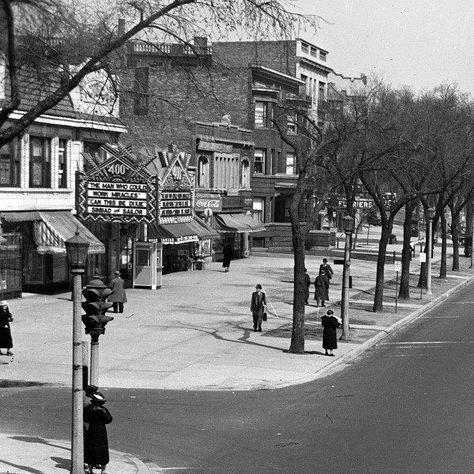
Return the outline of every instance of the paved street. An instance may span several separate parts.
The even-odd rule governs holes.
[[[291,330],[292,260],[290,255],[253,256],[252,258],[232,262],[231,272],[225,274],[218,263],[210,264],[205,271],[165,275],[163,289],[156,291],[130,290],[125,312],[110,323],[101,339],[100,381],[115,419],[109,430],[113,451],[109,470],[126,473],[161,472],[161,467],[198,467],[203,472],[249,472],[242,463],[242,471],[231,470],[248,450],[249,433],[263,436],[259,428],[266,429],[265,436],[278,436],[282,425],[298,434],[299,428],[291,422],[300,416],[282,407],[297,408],[307,414],[325,400],[307,399],[308,386],[311,394],[322,394],[335,377],[351,377],[354,369],[353,360],[398,327],[402,328],[460,287],[465,286],[472,277],[468,259],[462,259],[462,270],[439,281],[434,265],[433,296],[421,295],[413,287],[411,300],[399,304],[395,313],[393,270],[386,265],[385,311],[377,314],[370,312],[375,262],[353,260],[354,287],[351,291],[351,342],[340,342],[335,358],[323,357],[321,350],[320,310],[313,305],[307,306],[306,355],[287,354]],[[3,445],[9,447],[9,458],[2,460],[6,468],[25,458],[25,452],[36,452],[38,457],[26,464],[16,463],[19,472],[57,473],[67,464],[70,432],[71,308],[70,294],[55,296],[26,295],[22,300],[13,300],[15,351],[14,358],[1,357],[2,383],[2,395]],[[248,306],[249,296],[256,281],[263,283],[275,309],[262,334],[253,332]],[[341,287],[341,268],[337,266],[330,297],[337,313]],[[293,438],[276,438],[264,448],[285,448],[299,444]],[[322,256],[307,257],[310,276],[316,273]],[[418,268],[415,259],[411,270],[415,281]],[[277,455],[272,469],[282,461]],[[30,471],[45,463],[47,468]],[[31,350],[33,339],[38,350]],[[38,382],[47,385],[35,389]]]
[[[301,385],[274,390],[240,391],[175,391],[120,389],[107,389],[108,407],[116,417],[108,431],[114,449],[135,454],[152,473],[187,471],[209,473],[308,473],[319,472],[344,473],[395,473],[472,472],[473,461],[470,446],[472,441],[474,413],[470,401],[474,331],[471,320],[474,303],[474,285],[471,284],[394,336],[381,341],[347,370]],[[22,446],[28,446],[28,440],[18,435],[27,429],[31,436],[68,436],[68,415],[70,392],[65,388],[41,388],[18,391],[2,398],[4,424],[14,429]],[[30,407],[27,413],[22,407],[23,403]]]

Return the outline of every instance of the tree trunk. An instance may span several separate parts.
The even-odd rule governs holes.
[[[422,262],[420,266],[420,271],[418,283],[418,288],[426,289],[427,287],[427,267],[426,262]],[[426,221],[425,226],[425,236],[424,251],[425,255],[428,251],[426,243],[427,243],[427,236],[429,231],[428,224]]]
[[[294,284],[293,307],[293,323],[291,341],[289,352],[297,354],[303,354],[305,345],[305,330],[304,326],[305,312],[305,294],[306,290],[305,285],[304,271],[305,265],[305,255],[304,242],[297,212],[298,206],[296,205],[293,212],[290,207],[290,217],[292,228],[292,235],[294,259]]]
[[[377,264],[376,279],[376,283],[374,300],[373,311],[375,312],[379,312],[383,311],[384,281],[384,271],[386,255],[386,251],[390,236],[392,232],[393,225],[391,221],[389,225],[382,225],[382,230],[381,237],[379,243],[379,248]]]
[[[441,256],[440,269],[440,273],[439,277],[445,279],[447,276],[447,237],[446,218],[444,212],[442,212],[440,217],[441,235],[442,239],[441,244]]]
[[[450,207],[452,215],[451,231],[452,235],[453,249],[453,258],[452,271],[459,271],[459,213],[453,213],[453,209]]]
[[[412,217],[414,210],[413,202],[408,202],[405,206],[405,218],[403,228],[403,237],[402,260],[401,276],[399,294],[399,299],[410,299],[410,281],[409,276],[411,256],[411,231]]]

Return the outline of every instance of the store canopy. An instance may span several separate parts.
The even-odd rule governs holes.
[[[105,253],[105,247],[87,228],[68,211],[28,211],[24,212],[1,212],[0,217],[7,222],[32,222],[33,226],[33,236],[39,254],[66,254],[66,248],[64,242],[73,236],[78,232],[89,241],[88,254],[100,254]]]
[[[192,242],[196,242],[202,240],[219,237],[218,233],[199,218],[195,217],[192,221],[188,222],[171,224],[154,224],[150,226],[150,237],[159,239],[164,244],[179,244]]]
[[[239,233],[246,232],[258,232],[266,230],[263,224],[254,220],[251,216],[243,213],[216,213],[215,215],[219,228],[220,232],[235,232]]]

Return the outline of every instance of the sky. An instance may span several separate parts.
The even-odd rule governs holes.
[[[321,15],[320,27],[316,34],[302,33],[301,37],[329,51],[328,64],[337,72],[350,76],[358,76],[362,73],[381,77],[394,87],[408,86],[417,92],[433,89],[443,83],[456,84],[461,91],[474,95],[474,0],[298,0],[296,4],[301,12]]]

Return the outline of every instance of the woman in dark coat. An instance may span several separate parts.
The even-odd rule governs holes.
[[[111,281],[109,285],[110,289],[112,289],[114,293],[109,296],[108,300],[113,303],[113,308],[115,313],[123,313],[124,304],[127,300],[126,294],[124,286],[124,280],[121,278],[119,270],[114,272],[114,277]]]
[[[337,330],[340,326],[340,322],[334,315],[332,310],[328,310],[326,315],[321,316],[321,321],[323,328],[323,347],[325,350],[325,355],[334,356],[333,351],[335,349],[337,349]]]
[[[112,417],[108,409],[103,406],[105,399],[103,395],[98,391],[91,394],[91,402],[84,410],[83,417],[84,423],[88,425],[84,435],[84,461],[88,466],[89,474],[93,474],[93,467],[99,467],[104,474],[105,468],[109,461],[109,452],[106,425],[112,421]]]
[[[12,314],[9,309],[7,301],[4,300],[0,302],[0,355],[3,355],[1,349],[6,348],[7,350],[6,355],[13,355],[11,349],[13,346],[10,324],[13,320]]]
[[[233,250],[232,245],[228,244],[224,246],[223,253],[223,261],[222,265],[225,270],[223,271],[227,272],[229,271],[230,263],[233,257]]]
[[[317,303],[318,307],[321,300],[321,306],[325,308],[325,301],[329,299],[329,280],[326,274],[323,273],[318,275],[315,279],[314,283],[315,287],[315,293],[314,298]]]

